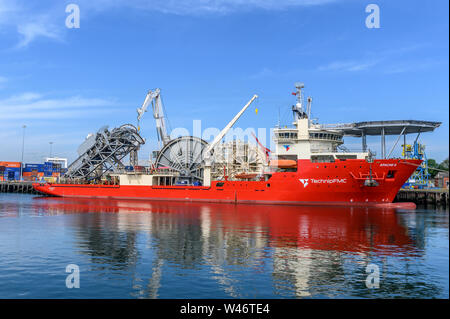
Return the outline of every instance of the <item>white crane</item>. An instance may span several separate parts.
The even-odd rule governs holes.
[[[209,144],[209,145],[205,152],[205,156],[209,156],[211,152],[214,148],[227,133],[250,105],[258,96],[255,94],[249,101],[236,115],[227,125],[215,138],[211,144]]]
[[[159,141],[162,141],[163,147],[170,141],[170,137],[167,132],[165,121],[165,118],[163,110],[163,106],[161,98],[160,89],[158,88],[153,91],[149,90],[145,99],[142,106],[137,109],[138,117],[137,115],[138,129],[139,132],[140,128],[140,121],[144,113],[146,112],[149,105],[152,104],[153,116],[156,121],[156,127]]]
[[[212,159],[211,157],[211,153],[214,148],[227,133],[235,123],[242,115],[245,111],[250,105],[258,96],[255,94],[248,102],[236,115],[225,127],[215,138],[211,144],[209,144],[204,153],[204,169],[203,186],[211,186],[211,164]]]

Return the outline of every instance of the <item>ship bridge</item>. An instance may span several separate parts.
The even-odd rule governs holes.
[[[366,136],[381,136],[381,144],[382,158],[388,158],[397,144],[402,135],[404,139],[404,144],[406,144],[406,134],[417,134],[416,141],[421,133],[428,132],[432,132],[442,124],[441,122],[437,122],[413,120],[392,120],[388,121],[369,121],[352,123],[332,124],[325,124],[320,126],[323,128],[341,131],[345,136],[356,137],[362,137],[362,145],[363,151],[367,150]],[[388,135],[396,135],[399,136],[386,157],[386,149],[385,136]]]

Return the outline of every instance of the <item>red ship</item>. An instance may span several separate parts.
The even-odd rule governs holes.
[[[171,140],[165,132],[164,117],[157,113],[160,108],[159,90],[155,92],[150,91],[144,103],[145,109],[151,101],[155,100],[154,112],[159,134],[164,147],[158,152],[156,164],[148,168],[136,169],[132,171],[110,171],[106,180],[88,183],[73,180],[57,183],[37,183],[33,185],[37,191],[49,195],[69,197],[132,199],[176,201],[198,201],[213,202],[306,205],[314,204],[345,205],[388,205],[392,203],[398,191],[420,164],[421,160],[407,159],[374,159],[371,151],[353,152],[340,152],[344,134],[341,130],[331,128],[315,123],[310,117],[311,112],[310,97],[306,107],[303,106],[302,88],[303,84],[297,83],[297,103],[292,108],[294,119],[293,127],[278,127],[274,129],[275,150],[269,159],[270,150],[260,145],[267,156],[265,163],[255,168],[237,172],[232,176],[227,176],[225,164],[222,176],[217,177],[217,167],[221,165],[217,159],[217,145],[255,98],[254,96],[215,139],[210,145],[198,138],[184,137]],[[74,161],[73,167],[78,162],[86,163],[86,159]],[[98,167],[92,167],[91,172],[98,172]]]

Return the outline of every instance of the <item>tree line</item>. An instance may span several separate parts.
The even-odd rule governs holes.
[[[433,178],[436,176],[439,171],[444,171],[448,172],[449,170],[449,160],[448,156],[445,160],[440,163],[437,163],[437,161],[433,159],[428,159],[428,169],[431,176]]]

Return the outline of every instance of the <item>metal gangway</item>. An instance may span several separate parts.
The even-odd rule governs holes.
[[[89,134],[86,139],[79,147],[77,151],[79,156],[68,168],[68,171],[64,174],[64,178],[92,180],[101,178],[105,173],[123,169],[125,165],[121,162],[125,157],[133,151],[137,151],[142,144],[145,144],[145,140],[140,136],[136,127],[130,124],[126,124],[108,131],[108,126],[103,127],[95,134]]]

